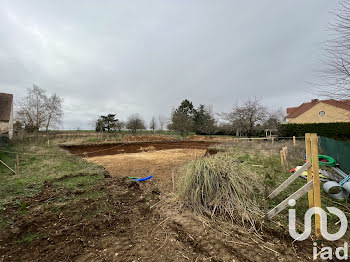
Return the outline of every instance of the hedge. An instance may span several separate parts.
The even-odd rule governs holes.
[[[279,135],[284,137],[299,136],[303,136],[307,133],[316,133],[320,136],[323,136],[333,138],[350,138],[350,122],[336,122],[332,123],[321,123],[299,124],[292,123],[284,124],[279,125]]]

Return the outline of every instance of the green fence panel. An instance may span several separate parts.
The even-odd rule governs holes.
[[[344,171],[345,173],[350,174],[350,143],[346,141],[342,141],[324,137],[321,136],[321,144],[320,142],[321,147],[325,154],[330,156],[336,159],[337,163],[339,163],[340,169]]]

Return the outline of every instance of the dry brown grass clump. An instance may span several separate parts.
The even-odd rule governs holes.
[[[247,166],[235,160],[234,156],[224,153],[199,159],[191,162],[184,166],[181,171],[182,175],[178,189],[178,197],[182,200],[197,212],[204,214],[210,215],[211,217],[220,216],[228,217],[237,222],[242,222],[243,226],[248,221],[249,225],[254,227],[261,211],[255,197],[262,192],[263,184],[263,178],[254,172]]]

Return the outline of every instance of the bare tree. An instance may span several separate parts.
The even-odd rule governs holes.
[[[46,128],[45,126],[46,132],[47,132],[50,127],[53,128],[57,128],[59,124],[61,124],[63,113],[62,107],[63,99],[58,96],[54,93],[51,97],[47,98],[46,107]]]
[[[261,104],[260,100],[256,98],[248,99],[243,102],[242,105],[238,104],[234,105],[232,112],[228,113],[223,113],[222,115],[224,119],[231,123],[234,128],[240,133],[244,134],[248,136],[252,136],[258,124],[262,124],[266,118],[268,114],[267,108]]]
[[[47,131],[51,127],[57,127],[61,120],[63,115],[62,106],[63,100],[55,94],[49,97],[47,97],[45,90],[33,84],[33,87],[28,89],[25,97],[21,99],[19,103],[16,117],[18,121],[22,122],[26,130],[31,132],[35,131],[39,131],[39,129],[43,128]]]
[[[42,127],[45,122],[46,114],[45,115],[46,107],[46,95],[44,90],[35,85],[31,88],[27,89],[27,96],[21,99],[18,105],[18,109],[16,119],[23,123],[25,128],[29,131],[38,131]]]
[[[350,99],[350,47],[349,43],[350,39],[350,0],[341,0],[340,3],[341,8],[332,13],[335,18],[335,22],[331,23],[329,26],[330,31],[332,32],[333,38],[327,41],[324,49],[325,53],[323,61],[325,65],[325,69],[321,70],[320,74],[321,80],[321,84],[318,84],[319,90],[318,95],[325,96],[336,99]]]
[[[119,120],[120,121],[117,121],[115,125],[117,130],[120,132],[121,132],[121,131],[126,125],[127,124],[123,121]]]
[[[141,130],[146,128],[145,125],[144,121],[140,115],[138,114],[132,114],[128,119],[126,126],[132,133],[136,133],[138,131],[136,130]]]
[[[152,117],[150,124],[150,128],[152,131],[154,133],[157,126],[156,120],[155,117]]]
[[[160,130],[164,130],[163,129],[166,123],[167,119],[167,117],[165,115],[161,114],[158,116],[158,119]]]

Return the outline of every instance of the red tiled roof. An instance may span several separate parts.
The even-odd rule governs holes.
[[[286,111],[287,115],[291,113],[293,111],[299,107],[293,107],[285,109],[288,111]]]
[[[0,121],[9,121],[10,119],[11,112],[12,108],[13,95],[12,94],[0,93]]]
[[[322,102],[330,105],[350,111],[350,100],[336,100],[332,99],[324,100],[319,100],[315,99],[310,102],[304,103],[302,104],[298,107],[287,108],[287,118],[295,118],[299,116],[313,107],[318,104]]]

